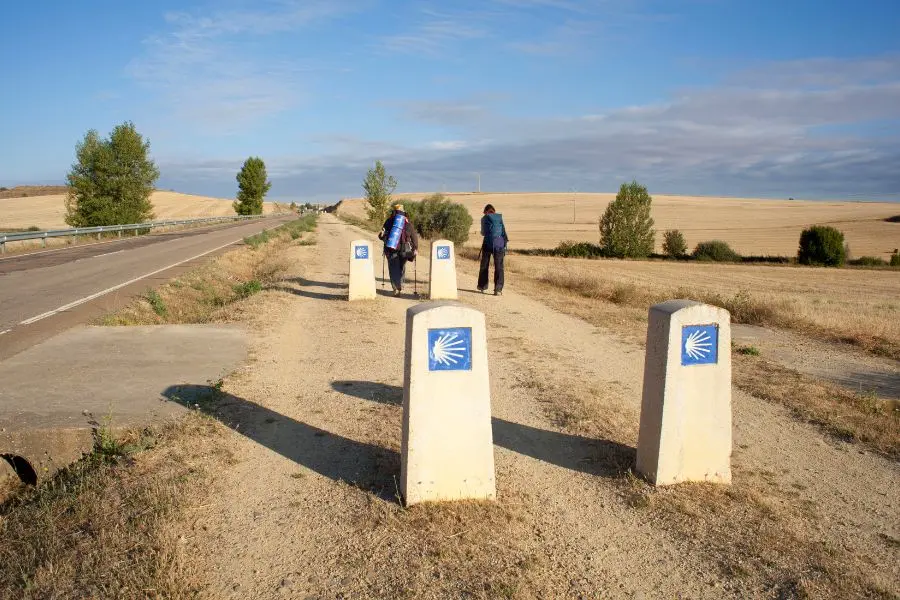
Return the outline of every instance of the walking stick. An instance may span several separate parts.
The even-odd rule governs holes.
[[[383,251],[382,256],[382,279],[381,284],[382,290],[384,290],[385,284],[385,255]]]
[[[414,259],[414,294],[417,299],[419,296],[417,289],[417,259]]]

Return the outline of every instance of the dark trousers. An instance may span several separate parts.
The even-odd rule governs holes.
[[[504,263],[505,249],[495,250],[490,246],[483,246],[481,252],[481,258],[478,282],[477,286],[479,290],[484,290],[488,288],[489,269],[491,257],[493,256],[495,269],[494,276],[494,291],[502,291],[504,284]]]
[[[402,290],[402,285],[407,261],[398,254],[400,253],[389,253],[387,256],[389,275],[391,283],[392,289],[398,290]]]

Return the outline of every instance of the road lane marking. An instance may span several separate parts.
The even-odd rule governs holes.
[[[120,250],[97,255],[90,258],[97,258],[116,254],[121,253],[125,251],[125,248]]]
[[[20,325],[29,325],[41,320],[70,309],[127,286],[131,284],[160,273],[227,247],[242,241],[244,236],[235,240],[199,254],[146,274],[80,299],[55,309],[30,318],[20,322]]]

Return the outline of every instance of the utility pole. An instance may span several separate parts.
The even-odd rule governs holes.
[[[573,203],[573,219],[572,223],[575,224],[576,222],[576,208],[577,190],[574,188],[570,188],[570,193],[574,194],[573,195],[572,197]]]

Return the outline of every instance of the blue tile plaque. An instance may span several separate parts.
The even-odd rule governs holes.
[[[683,327],[681,341],[681,365],[686,366],[709,364],[716,364],[718,360],[718,327],[714,324],[707,325],[688,325]]]
[[[354,247],[354,255],[356,259],[369,259],[369,247],[366,245],[358,245]]]
[[[437,260],[449,260],[451,255],[450,250],[450,246],[446,245],[440,245],[442,246],[437,246],[436,251],[436,256]]]
[[[446,328],[444,329],[428,329],[428,359],[429,371],[468,371],[472,369],[472,328]]]

